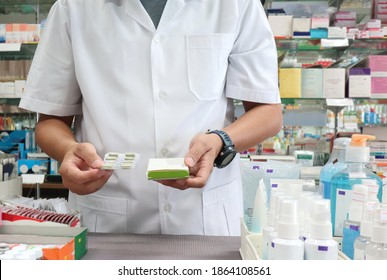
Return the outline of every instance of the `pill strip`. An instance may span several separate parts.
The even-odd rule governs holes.
[[[100,169],[106,170],[127,169],[133,169],[138,161],[139,159],[139,154],[133,153],[118,153],[110,152],[105,155],[103,164]]]

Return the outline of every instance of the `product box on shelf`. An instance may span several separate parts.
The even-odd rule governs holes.
[[[53,245],[51,246],[44,246],[43,253],[43,259],[48,260],[77,260],[82,258],[87,252],[87,228],[83,227],[48,226],[22,225],[2,225],[0,228],[0,238],[1,242],[11,244],[45,245]]]
[[[344,98],[345,96],[345,83],[346,69],[342,68],[324,68],[323,71],[323,93],[325,98]]]
[[[279,73],[279,78],[280,96],[283,98],[300,98],[301,96],[301,68],[280,68]]]
[[[353,97],[371,97],[371,69],[369,68],[350,68],[348,74],[349,72],[348,87],[348,97],[352,98]]]
[[[387,96],[387,55],[369,55],[369,67],[371,70],[371,97],[374,98],[386,98]]]
[[[293,31],[292,22],[293,24],[293,15],[269,15],[268,18],[269,23],[274,36],[274,37],[279,38],[288,38],[292,37]]]
[[[301,97],[304,98],[323,98],[322,83],[323,85],[323,70],[318,68],[304,68],[303,70],[302,68],[301,79]]]
[[[16,195],[22,196],[22,181],[21,177],[19,177],[17,178],[1,182],[0,183],[0,199]]]

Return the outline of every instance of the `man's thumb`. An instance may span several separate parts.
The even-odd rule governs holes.
[[[103,161],[96,152],[95,148],[93,145],[86,143],[81,143],[77,148],[76,152],[77,156],[84,160],[87,164],[89,166],[92,168],[99,168],[103,165]]]

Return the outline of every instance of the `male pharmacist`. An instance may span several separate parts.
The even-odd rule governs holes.
[[[61,163],[60,171],[64,185],[70,190],[69,201],[71,206],[83,213],[83,223],[90,231],[149,234],[239,235],[239,220],[242,215],[241,182],[238,157],[234,152],[247,149],[278,133],[282,125],[282,114],[278,90],[276,46],[260,1],[252,0],[166,0],[157,1],[123,0],[58,0],[52,7],[28,76],[25,92],[19,106],[40,113],[36,131],[36,140],[42,150]],[[149,158],[174,158],[183,157],[191,173],[188,179],[161,181],[148,181],[145,175]],[[100,170],[103,156],[109,152],[133,152],[142,155],[135,169],[110,171]],[[233,99],[242,100],[246,113],[235,121],[233,110]]]

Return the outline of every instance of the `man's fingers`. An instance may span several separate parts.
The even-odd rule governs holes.
[[[103,161],[100,157],[96,152],[96,150],[94,146],[88,143],[80,143],[77,147],[74,152],[76,156],[82,159],[89,167],[98,169],[102,166],[103,162]]]

